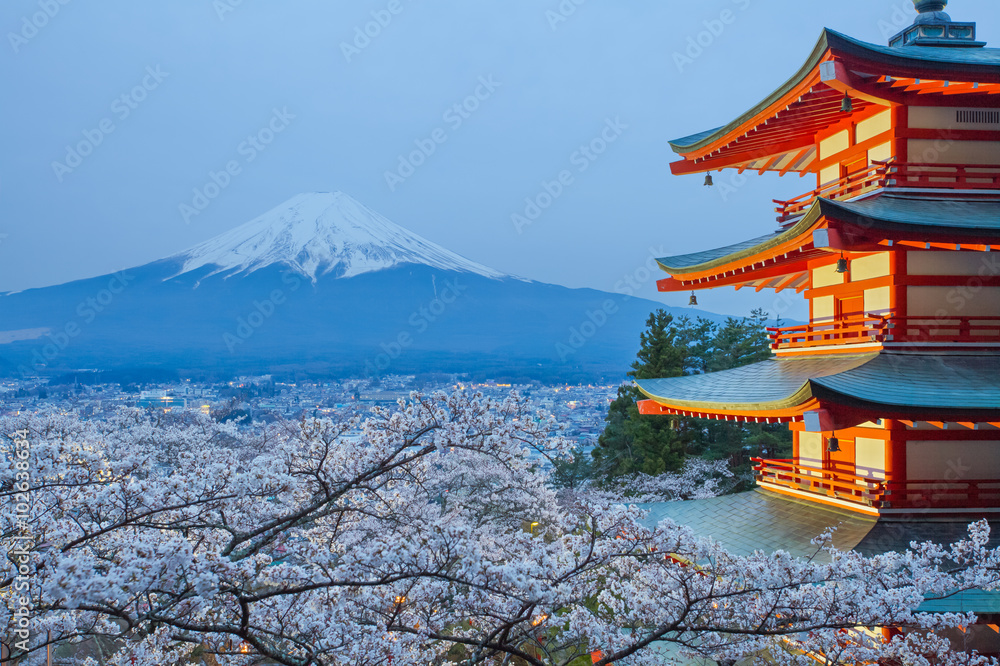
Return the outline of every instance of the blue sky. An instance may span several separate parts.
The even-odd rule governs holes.
[[[671,177],[668,140],[725,123],[757,102],[791,75],[809,54],[824,26],[879,44],[913,19],[911,0],[843,0],[837,3],[796,0],[434,0],[173,0],[165,2],[126,0],[7,0],[0,8],[0,85],[5,93],[0,110],[0,290],[22,289],[102,274],[168,256],[247,221],[300,192],[342,190],[405,227],[498,270],[552,283],[611,290],[627,276],[642,278],[648,255],[697,251],[762,234],[774,227],[771,199],[793,197],[814,187],[812,178],[755,176],[733,192],[702,187],[703,176]],[[756,305],[803,319],[802,304],[779,304],[773,295],[725,289],[699,295],[704,309],[743,315]],[[955,20],[978,20],[981,38],[1000,46],[1000,11],[995,0],[955,0],[948,8]],[[529,225],[515,225],[511,215],[525,213],[526,201],[547,191],[557,196]],[[687,62],[677,60],[699,33],[716,28],[708,46]],[[670,305],[686,305],[687,295],[660,295],[647,277],[641,293]],[[602,135],[608,144],[600,156],[579,150]],[[66,153],[83,142],[83,150],[87,156]],[[729,25],[716,22],[728,10]]]

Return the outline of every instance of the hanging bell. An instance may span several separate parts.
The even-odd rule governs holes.
[[[709,187],[714,186],[714,183],[712,175],[710,173],[706,173],[706,177],[705,179],[704,186],[708,186]]]
[[[694,291],[692,291],[689,301],[689,306],[697,306],[698,302],[697,297]]]
[[[840,259],[838,259],[836,267],[835,272],[839,274],[846,274],[849,270],[849,266],[848,261],[842,254]]]
[[[845,113],[851,113],[853,110],[853,104],[851,98],[846,93],[842,101],[841,111]]]
[[[841,448],[839,444],[839,440],[836,436],[832,436],[828,439],[827,452],[832,453],[840,452]]]

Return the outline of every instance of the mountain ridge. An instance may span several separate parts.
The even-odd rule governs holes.
[[[623,377],[634,357],[649,314],[660,307],[674,314],[723,321],[723,316],[691,309],[673,308],[636,296],[549,284],[507,275],[466,258],[404,229],[342,193],[301,194],[244,224],[182,252],[118,273],[0,296],[0,372],[27,374],[37,371],[63,372],[81,368],[115,369],[145,367],[228,373],[278,369],[346,376],[475,370],[499,376],[527,376],[589,381],[601,377]]]
[[[217,267],[203,277],[221,274],[227,278],[251,273],[270,264],[283,263],[314,282],[321,277],[348,278],[405,264],[421,264],[444,270],[475,273],[493,279],[513,277],[463,257],[396,224],[340,191],[299,194],[252,220],[193,247],[166,258],[183,264],[178,273],[169,279],[209,266]]]

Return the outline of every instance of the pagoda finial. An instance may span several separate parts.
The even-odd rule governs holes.
[[[951,23],[951,18],[944,10],[948,3],[947,0],[914,0],[914,4],[916,9],[920,14],[915,21],[916,24],[935,23]]]
[[[912,0],[918,13],[913,25],[905,29],[890,39],[889,46],[973,47],[983,47],[986,43],[976,41],[976,24],[971,22],[954,22],[944,10],[948,4],[948,0]]]
[[[914,0],[916,10],[921,13],[930,12],[936,12],[943,11],[948,4],[947,0]]]

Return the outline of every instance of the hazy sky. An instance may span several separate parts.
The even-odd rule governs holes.
[[[911,0],[701,0],[159,0],[5,0],[0,9],[3,42],[0,46],[0,290],[16,290],[98,275],[165,257],[241,224],[301,192],[341,190],[404,226],[495,269],[542,281],[610,290],[628,274],[642,279],[649,254],[676,254],[739,241],[774,228],[771,198],[789,198],[815,187],[813,178],[755,176],[724,199],[722,188],[704,188],[702,176],[671,177],[668,140],[723,124],[756,103],[790,76],[805,60],[825,26],[880,45],[914,16]],[[1000,47],[1000,9],[996,0],[955,0],[948,8],[954,19],[979,21],[980,38]],[[700,294],[703,308],[743,314],[756,304],[773,310],[775,295],[726,289]],[[511,218],[566,169],[574,175],[532,225],[516,228]],[[681,66],[676,59],[700,33],[715,27],[708,46]],[[616,139],[594,160],[576,152],[604,133]],[[687,295],[658,295],[652,278],[646,278],[644,295],[674,305],[686,304]],[[416,169],[398,171],[401,157],[419,148],[431,153]],[[725,10],[731,24],[715,22]],[[82,142],[82,155],[66,153]]]

